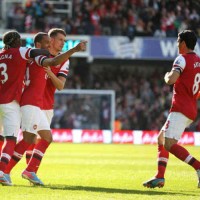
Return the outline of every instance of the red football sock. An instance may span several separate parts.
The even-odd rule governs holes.
[[[175,144],[171,146],[170,152],[178,158],[183,161],[192,166],[195,170],[200,169],[200,162],[194,158],[194,157],[190,155],[188,151],[183,147],[177,144]]]
[[[43,139],[41,139],[40,142],[37,143],[33,151],[33,154],[26,169],[26,170],[30,172],[34,172],[36,173],[38,169],[45,152],[48,147],[50,143]]]
[[[9,138],[5,138],[5,144],[2,150],[0,162],[0,171],[4,171],[6,167],[6,166],[9,162],[13,154],[16,143],[16,139],[15,137],[11,137]]]
[[[156,175],[154,176],[157,178],[164,178],[165,171],[166,169],[169,156],[169,152],[165,150],[164,146],[162,145],[158,145],[158,167],[157,171],[158,170]]]
[[[24,153],[31,144],[29,143],[28,143],[22,139],[15,147],[14,152],[10,161],[6,167],[5,171],[3,171],[7,174],[10,174],[10,172],[16,164],[20,161],[23,156]]]
[[[35,146],[35,144],[31,144],[27,150],[26,151],[26,163],[28,164],[31,158],[33,151],[33,150]]]
[[[0,153],[1,153],[4,142],[4,138],[1,134],[0,136]]]

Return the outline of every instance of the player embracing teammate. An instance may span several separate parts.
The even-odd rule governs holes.
[[[46,72],[50,77],[51,73],[49,66],[54,66],[54,68],[59,68],[59,66],[66,62],[73,53],[80,51],[85,50],[86,46],[86,42],[81,42],[75,47],[66,52],[59,54],[59,55],[47,57],[50,53],[42,49],[29,49],[20,47],[20,35],[15,31],[13,31],[5,34],[3,40],[6,48],[2,52],[0,63],[1,71],[0,104],[3,114],[1,117],[3,120],[3,133],[5,140],[5,144],[2,150],[0,162],[0,183],[3,185],[12,185],[9,174],[11,170],[22,157],[25,151],[34,143],[37,131],[42,139],[34,148],[33,154],[27,167],[22,173],[22,177],[27,179],[35,184],[43,185],[42,181],[35,175],[45,152],[52,140],[50,129],[50,125],[43,111],[43,102],[44,92],[46,85]],[[42,48],[42,42],[44,46],[43,48],[48,48],[49,42],[49,36],[41,33],[39,33],[39,38],[41,35],[42,40],[36,40],[37,43],[41,45],[40,48]],[[25,87],[24,92],[22,95],[23,81],[24,75],[25,75],[27,60],[35,57],[34,61],[29,66],[27,69],[27,75],[30,77],[25,79],[27,84]],[[21,105],[22,117],[22,123],[23,139],[16,146],[16,139],[21,123],[21,116],[19,101]],[[13,50],[17,54],[10,54]],[[47,55],[45,56],[41,56],[42,53]],[[64,44],[64,39],[62,42],[62,47]],[[38,99],[34,102],[34,98]],[[12,76],[9,74],[15,74]],[[41,83],[39,85],[37,81]]]

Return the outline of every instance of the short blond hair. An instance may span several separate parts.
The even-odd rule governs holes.
[[[66,38],[66,33],[63,29],[57,28],[53,28],[48,31],[48,35],[51,37],[54,37],[59,33],[65,36]]]

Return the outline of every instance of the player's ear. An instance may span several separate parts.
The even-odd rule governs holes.
[[[186,48],[187,47],[185,41],[182,41],[182,46],[183,44]]]
[[[37,48],[41,48],[41,44],[38,42],[36,42],[35,47]]]

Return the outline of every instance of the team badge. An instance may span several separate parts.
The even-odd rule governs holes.
[[[33,129],[36,130],[37,129],[37,125],[33,125]]]

